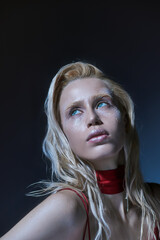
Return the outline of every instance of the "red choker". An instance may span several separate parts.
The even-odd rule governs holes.
[[[118,167],[118,168],[110,170],[96,170],[97,181],[100,189],[102,193],[107,194],[116,194],[124,191],[124,187],[125,183],[124,179],[125,167],[126,166],[122,165]]]

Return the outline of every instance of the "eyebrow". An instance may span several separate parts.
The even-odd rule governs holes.
[[[109,98],[111,101],[112,97],[112,96],[108,94],[100,94],[96,95],[92,97],[91,98],[93,102],[98,99],[105,97]],[[68,110],[77,106],[82,105],[83,101],[84,100],[79,100],[81,101],[76,101],[72,103],[72,104],[67,107],[66,111],[68,111]]]

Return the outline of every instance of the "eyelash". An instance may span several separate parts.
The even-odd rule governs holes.
[[[74,111],[78,110],[77,111],[80,111],[78,107],[76,107],[70,110],[70,112],[69,112],[69,116],[71,116],[71,117],[74,116],[74,115],[72,115],[74,113]],[[75,115],[77,115],[75,114]]]
[[[98,105],[102,103],[106,103],[104,104],[108,105],[108,108],[111,104],[107,101],[103,100],[99,101],[98,101],[96,105],[96,108],[98,108]]]
[[[111,105],[108,101],[102,100],[101,100],[97,102],[95,106],[96,106],[96,109],[98,109],[98,105],[102,103],[104,103],[108,105],[109,108]],[[72,115],[74,111],[77,111],[75,110],[80,111],[82,111],[78,108],[80,107],[74,107],[74,108],[70,110],[69,115],[69,116],[73,117],[75,115]],[[77,115],[79,114],[74,114]]]

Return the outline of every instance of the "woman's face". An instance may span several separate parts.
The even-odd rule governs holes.
[[[124,118],[118,108],[113,103],[110,90],[106,86],[106,85],[102,80],[95,78],[86,78],[82,79],[78,79],[71,82],[63,89],[60,99],[60,114],[62,127],[65,134],[69,142],[71,148],[74,153],[82,159],[90,161],[95,167],[95,168],[99,169],[103,166],[112,166],[114,167],[118,158],[118,155],[124,144],[125,134],[125,123]]]

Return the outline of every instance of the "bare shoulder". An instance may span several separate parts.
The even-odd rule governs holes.
[[[69,240],[76,239],[82,239],[84,229],[86,221],[86,213],[83,204],[78,196],[74,192],[69,190],[61,191],[54,194],[52,194],[48,197],[35,208],[28,214],[16,225],[6,234],[2,238],[2,240],[12,240],[10,239],[19,240],[23,240],[30,239],[34,240],[63,239]]]
[[[86,217],[86,213],[83,204],[81,200],[77,195],[76,193],[70,190],[63,190],[61,191],[60,191],[55,194],[51,194],[47,199],[42,202],[42,206],[44,204],[45,206],[50,208],[50,210],[55,212],[56,211],[58,210],[59,214],[65,216],[67,215],[71,221],[72,224],[72,219],[75,223],[75,219],[77,221],[81,221],[82,219],[85,223]]]

